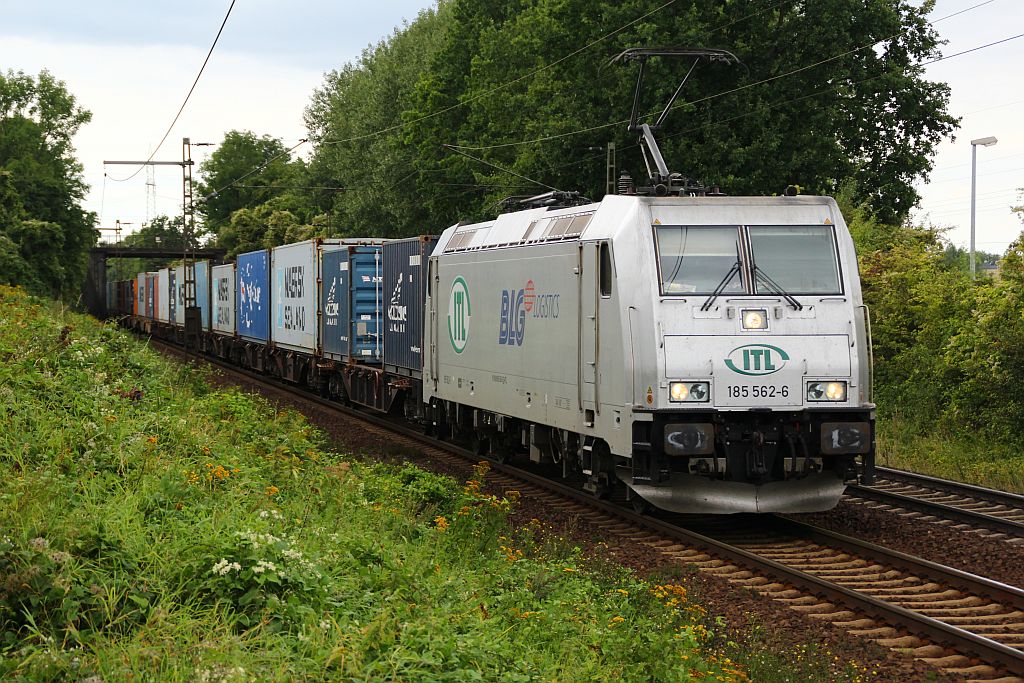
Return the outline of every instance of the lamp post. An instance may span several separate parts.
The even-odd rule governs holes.
[[[976,209],[976,154],[978,145],[988,147],[997,144],[997,138],[990,136],[982,138],[971,140],[972,152],[971,206],[970,245],[969,260],[971,277],[974,278],[976,274],[975,249]]]

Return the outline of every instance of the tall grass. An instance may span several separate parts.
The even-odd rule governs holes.
[[[897,414],[880,416],[877,423],[878,464],[1012,492],[1024,493],[1024,456],[1016,448],[975,435],[965,433],[931,432]]]

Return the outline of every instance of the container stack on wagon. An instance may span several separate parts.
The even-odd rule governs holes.
[[[218,335],[234,336],[235,332],[235,266],[232,262],[227,264],[215,265],[212,269],[211,295],[212,301],[212,332]]]
[[[427,260],[437,240],[433,235],[399,240],[365,239],[317,239],[241,254],[233,264],[212,265],[204,260],[196,263],[196,302],[203,320],[199,349],[260,372],[267,373],[341,399],[349,399],[388,411],[410,393],[419,395],[423,349],[423,311],[427,282]],[[179,266],[140,275],[139,311],[133,316],[137,328],[160,338],[181,342],[184,319],[184,268]]]
[[[422,236],[407,239],[388,241],[383,246],[384,332],[384,370],[399,375],[407,375],[418,378],[422,376],[424,326],[423,321],[428,269],[427,264],[437,240],[435,236]]]
[[[202,330],[207,331],[211,330],[211,305],[210,307],[211,294],[210,290],[211,284],[210,279],[211,265],[209,261],[205,260],[195,261],[194,267],[196,292],[195,293],[195,302],[200,311]]]
[[[350,360],[376,363],[380,361],[382,350],[380,335],[382,269],[380,244],[362,244],[331,251],[323,255],[324,292],[321,301],[323,354],[325,358],[346,362]]]

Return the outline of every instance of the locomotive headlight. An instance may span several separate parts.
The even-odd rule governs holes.
[[[828,382],[811,382],[807,384],[807,391],[806,396],[809,401],[829,401],[840,402],[846,400],[847,392],[847,382],[843,381],[832,381]]]
[[[669,397],[671,402],[705,402],[709,400],[710,392],[708,382],[671,382],[669,385]]]
[[[744,330],[768,330],[768,318],[766,309],[746,309],[742,311],[741,323]]]
[[[705,382],[697,382],[690,385],[689,396],[691,401],[700,402],[706,402],[709,398],[709,385]]]

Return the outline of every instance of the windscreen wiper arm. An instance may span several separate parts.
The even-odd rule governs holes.
[[[708,311],[714,302],[721,294],[735,276],[740,271],[741,265],[740,260],[737,260],[732,266],[725,276],[716,287],[712,294],[708,298],[701,307],[700,311]]]
[[[775,281],[754,263],[754,271],[755,279],[759,279],[766,284],[773,294],[782,296],[793,309],[798,311],[803,309],[803,305],[787,292]]]

